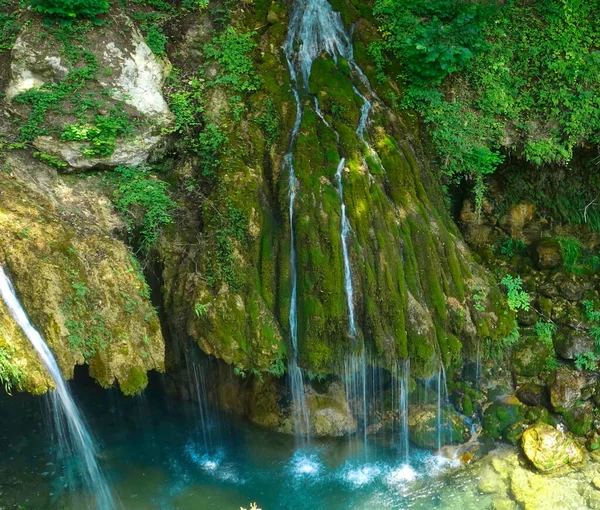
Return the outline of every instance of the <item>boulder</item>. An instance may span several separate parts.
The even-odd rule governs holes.
[[[338,381],[329,384],[326,394],[318,393],[311,388],[307,393],[307,407],[309,418],[309,425],[312,436],[321,437],[339,437],[356,431],[357,425],[346,398],[346,393],[343,385]]]
[[[503,438],[514,445],[523,429],[523,424],[525,411],[525,407],[519,403],[517,399],[513,398],[502,402],[495,402],[486,408],[484,415],[484,422],[483,427],[485,432],[491,437],[495,439]]]
[[[593,352],[595,348],[594,340],[588,333],[582,330],[575,330],[567,328],[561,328],[558,335],[555,336],[554,346],[557,353],[561,358],[571,360],[575,359],[576,356],[589,352]]]
[[[539,471],[550,471],[566,465],[579,463],[583,461],[583,452],[571,437],[551,426],[544,423],[538,423],[525,431],[522,436],[521,442],[523,450],[526,456]]]
[[[591,430],[594,417],[594,407],[592,403],[587,401],[582,404],[575,407],[571,410],[563,412],[562,414],[568,426],[570,431],[577,435],[582,436],[586,435]]]
[[[63,140],[60,135],[38,136],[32,143],[41,152],[63,159],[72,169],[87,169],[95,167],[111,167],[119,165],[134,166],[143,163],[164,141],[164,132],[173,119],[162,93],[162,87],[171,67],[168,61],[153,54],[140,33],[128,17],[121,15],[113,16],[113,22],[90,30],[86,35],[86,47],[96,59],[98,70],[96,77],[89,79],[86,85],[90,93],[104,98],[105,105],[97,108],[99,113],[105,114],[114,106],[130,115],[136,131],[124,138],[117,138],[114,151],[111,155],[86,157],[83,152],[89,142]],[[35,19],[28,23],[19,35],[12,50],[11,75],[5,94],[8,101],[33,88],[63,82],[73,67],[65,54],[62,44],[50,37],[44,38],[44,43],[40,44],[39,34],[45,31]],[[11,105],[17,115],[28,115],[27,111],[15,103]],[[57,120],[59,133],[66,125],[67,115]],[[86,124],[81,129],[88,129],[90,125]]]
[[[543,238],[532,246],[532,257],[537,267],[542,270],[547,269],[553,269],[561,266],[562,262],[561,248],[557,240],[547,238]]]
[[[408,424],[409,430],[409,435],[411,442],[420,447],[432,449],[438,447],[438,437],[441,441],[442,445],[461,442],[468,436],[468,430],[460,416],[456,414],[453,410],[447,407],[443,409],[441,418],[442,430],[439,436],[438,435],[438,420],[437,405],[413,405],[409,406]]]
[[[527,383],[517,389],[516,395],[519,400],[526,405],[533,406],[548,407],[550,403],[547,387],[537,384]]]
[[[553,408],[560,413],[570,410],[582,399],[584,390],[590,385],[590,382],[584,374],[568,367],[560,367],[555,373],[552,383],[550,385],[550,398]]]
[[[514,372],[520,375],[530,377],[539,375],[545,368],[546,361],[552,353],[552,348],[539,340],[536,336],[530,336],[524,335],[518,342],[514,350],[512,358]]]

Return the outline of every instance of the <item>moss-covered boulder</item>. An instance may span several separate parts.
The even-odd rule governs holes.
[[[547,238],[543,238],[532,246],[532,255],[536,264],[539,269],[553,269],[559,267],[562,263],[562,258],[560,245],[557,240]]]
[[[519,375],[531,377],[539,375],[543,370],[548,359],[552,353],[552,347],[542,342],[534,335],[524,335],[515,346],[512,357],[513,371]]]
[[[334,437],[347,435],[356,431],[357,425],[356,421],[353,416],[346,398],[345,387],[339,382],[333,382],[328,387],[326,393],[318,393],[315,391],[309,391],[307,395],[307,406],[309,421],[309,426],[312,436],[321,437]]]
[[[526,408],[515,399],[509,399],[508,401],[502,402],[496,402],[490,405],[485,409],[483,427],[484,432],[494,439],[502,438],[514,444],[515,444],[519,436],[523,429]]]
[[[570,431],[579,436],[584,436],[592,429],[592,425],[594,418],[594,405],[589,401],[580,403],[570,410],[563,411],[562,415],[564,418]]]
[[[562,359],[574,360],[577,355],[581,355],[585,353],[593,352],[595,348],[594,339],[585,331],[568,328],[562,328],[556,338],[554,346],[557,353]]]
[[[75,364],[88,364],[90,373],[102,386],[107,387],[117,381],[125,394],[137,394],[147,385],[147,370],[162,370],[164,366],[164,344],[156,311],[150,301],[149,290],[133,254],[116,236],[122,226],[121,220],[112,211],[108,200],[99,190],[98,181],[90,180],[83,181],[62,179],[46,166],[26,157],[9,156],[4,162],[4,171],[0,172],[0,263],[11,279],[19,298],[33,323],[51,348],[65,377],[72,378]],[[0,348],[13,360],[9,362],[24,374],[22,388],[35,394],[48,390],[49,382],[40,361],[0,307]]]
[[[436,405],[411,405],[409,408],[408,420],[409,434],[410,441],[417,446],[424,448],[433,449],[439,447],[438,440],[442,445],[454,444],[463,442],[469,437],[469,432],[462,419],[453,409],[447,407],[443,407],[441,416],[439,419],[440,429],[438,426],[438,409]]]
[[[522,437],[521,444],[524,452],[527,457],[539,471],[550,471],[559,468],[568,464],[574,464],[582,462],[584,458],[582,451],[572,438],[553,427],[544,423],[538,423],[524,432]]]

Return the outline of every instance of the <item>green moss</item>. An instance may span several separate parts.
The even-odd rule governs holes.
[[[141,367],[134,366],[130,368],[129,374],[124,381],[119,380],[119,386],[123,394],[129,396],[133,396],[142,392],[146,387],[148,383],[148,377],[146,371]]]

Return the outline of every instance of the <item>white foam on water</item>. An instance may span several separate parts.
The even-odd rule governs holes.
[[[386,478],[386,482],[388,486],[396,487],[400,485],[403,485],[407,482],[411,482],[418,478],[418,473],[408,464],[404,464],[399,467],[392,470],[387,474]]]
[[[358,467],[348,465],[341,471],[341,476],[344,481],[356,487],[360,487],[372,483],[381,476],[384,470],[380,464],[366,464]]]
[[[290,470],[294,475],[302,477],[311,477],[317,475],[321,469],[322,465],[315,454],[309,455],[299,452],[295,453],[290,462]]]

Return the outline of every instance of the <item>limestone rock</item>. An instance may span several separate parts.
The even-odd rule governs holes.
[[[524,432],[522,438],[522,445],[524,453],[536,468],[541,471],[550,471],[568,464],[575,464],[583,461],[583,453],[574,440],[564,433],[544,423],[538,423]]]
[[[587,332],[580,330],[575,330],[566,328],[562,328],[556,338],[554,345],[555,349],[558,355],[564,359],[574,360],[576,356],[589,352],[593,352],[595,348],[594,340]]]
[[[149,297],[149,290],[127,247],[112,234],[121,224],[106,199],[90,179],[76,185],[57,177],[43,165],[9,156],[6,160],[7,171],[0,173],[0,262],[7,272],[28,315],[53,352],[66,379],[72,378],[75,365],[88,363],[90,375],[106,388],[117,381],[125,394],[139,393],[148,383],[146,371],[164,369],[164,343],[157,315]],[[48,379],[37,356],[33,356],[21,334],[13,328],[11,337],[4,333],[0,335],[0,345],[8,343],[17,355],[16,362],[26,374],[25,389],[33,393],[41,393],[49,388]],[[4,315],[0,309],[0,323],[4,323]]]
[[[517,398],[526,405],[533,406],[549,406],[550,403],[547,389],[545,386],[528,383],[520,387],[517,391]]]
[[[552,348],[544,343],[540,342],[536,336],[530,336],[524,335],[516,345],[512,356],[513,368],[517,374],[530,377],[535,376],[541,373],[548,358],[552,352]]]
[[[553,408],[558,412],[563,412],[572,409],[582,398],[582,391],[590,384],[585,375],[568,367],[561,367],[554,373],[554,379],[550,386],[550,397]]]
[[[562,258],[560,246],[557,240],[545,238],[534,244],[532,254],[534,261],[539,269],[552,269],[558,267],[562,264]]]
[[[103,25],[102,30],[94,29],[87,34],[87,48],[94,54],[100,71],[93,84],[103,91],[110,91],[109,97],[111,102],[122,101],[130,109],[129,113],[136,118],[136,133],[131,137],[117,140],[114,153],[106,157],[86,157],[81,153],[85,143],[65,140],[55,136],[40,136],[32,143],[41,151],[61,158],[73,168],[84,169],[101,166],[138,165],[147,160],[150,155],[165,140],[163,130],[171,123],[172,115],[162,94],[162,86],[170,70],[168,61],[155,56],[146,43],[143,36],[126,16],[118,15],[111,24]],[[6,97],[9,101],[18,95],[32,88],[64,80],[69,72],[69,66],[59,44],[47,37],[41,45],[38,35],[42,30],[38,21],[34,19],[19,34],[12,51],[11,78],[6,90]]]
[[[342,436],[355,431],[357,426],[356,422],[353,417],[347,401],[344,386],[339,382],[334,382],[329,385],[325,394],[320,394],[314,391],[310,391],[307,395],[307,405],[309,416],[309,426],[311,431],[311,435],[318,437],[335,437]]]
[[[416,445],[423,448],[436,448],[438,444],[437,411],[437,405],[411,405],[409,408],[408,423],[410,440]],[[443,444],[463,442],[468,431],[459,415],[448,409],[443,409],[441,421],[443,425],[443,431],[440,437]]]

